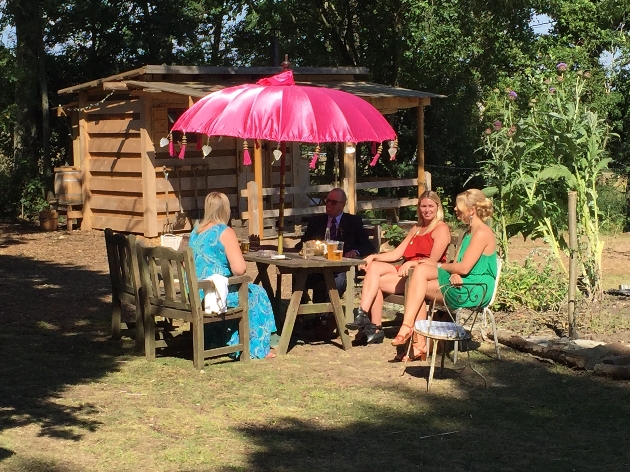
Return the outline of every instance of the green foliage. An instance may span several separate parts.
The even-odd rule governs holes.
[[[598,203],[600,222],[601,220],[600,228],[603,234],[617,234],[623,232],[626,227],[628,221],[626,213],[627,204],[626,193],[624,189],[610,182],[603,182],[597,184],[596,188],[598,196]]]
[[[24,218],[29,219],[33,219],[37,218],[40,211],[49,207],[49,205],[45,198],[45,186],[42,178],[37,178],[26,183],[23,189],[21,197],[19,201]]]
[[[396,247],[404,240],[407,235],[407,232],[396,224],[388,225],[390,224],[382,224],[381,227],[383,231],[383,236],[388,239],[390,246]]]
[[[527,257],[523,263],[505,263],[502,269],[498,290],[494,305],[497,309],[510,312],[525,308],[538,312],[558,310],[565,299],[567,294],[567,275],[560,269],[552,253],[545,254],[540,251],[534,251]]]
[[[483,164],[483,174],[489,186],[485,191],[495,197],[500,248],[507,260],[507,240],[519,232],[525,237],[541,237],[550,245],[561,265],[561,251],[568,249],[562,234],[566,226],[567,191],[575,191],[577,195],[578,238],[581,242],[578,252],[578,259],[590,299],[601,297],[601,255],[604,243],[599,238],[599,215],[596,184],[599,177],[610,161],[605,151],[606,145],[611,134],[608,126],[595,110],[592,98],[604,89],[601,79],[594,78],[591,72],[560,62],[555,67],[545,64],[531,70],[516,82],[530,84],[522,98],[512,87],[502,92],[495,90],[490,94],[487,110],[490,110],[483,149],[489,157]],[[517,223],[507,224],[507,215],[518,215]]]

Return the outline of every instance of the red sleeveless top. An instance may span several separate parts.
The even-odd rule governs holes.
[[[431,235],[435,228],[431,232],[421,235],[416,232],[405,249],[403,256],[406,261],[412,261],[421,259],[425,259],[430,257],[434,241]],[[446,250],[440,259],[440,262],[446,262],[446,255],[447,251]]]

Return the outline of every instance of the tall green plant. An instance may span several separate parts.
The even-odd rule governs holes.
[[[605,244],[600,238],[596,182],[610,161],[606,154],[606,145],[611,133],[607,125],[589,105],[588,101],[594,87],[589,72],[570,68],[564,63],[558,63],[555,69],[540,67],[529,74],[527,78],[534,91],[526,100],[528,111],[518,110],[514,105],[518,96],[517,92],[509,89],[503,106],[496,100],[491,105],[510,126],[507,131],[499,119],[487,130],[483,149],[490,158],[483,163],[483,174],[488,184],[487,192],[498,198],[498,216],[501,247],[507,247],[507,239],[520,231],[524,236],[543,237],[553,251],[562,267],[561,250],[567,251],[566,243],[561,235],[566,226],[567,191],[577,191],[578,203],[578,259],[587,295],[590,300],[601,298],[602,292],[601,256]],[[511,224],[506,221],[508,215],[516,215],[517,221]]]

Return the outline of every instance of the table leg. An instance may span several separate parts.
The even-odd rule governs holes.
[[[330,300],[337,325],[338,332],[341,338],[344,350],[348,350],[352,347],[351,340],[346,332],[345,325],[346,321],[345,321],[340,299],[336,286],[332,269],[324,269],[323,273]]]
[[[352,322],[354,319],[354,309],[355,285],[356,267],[353,265],[347,273],[346,282],[345,304],[346,312],[345,310],[346,322]]]
[[[267,293],[270,301],[274,299],[274,293],[270,281],[268,273],[268,264],[261,263],[257,262],[256,265],[258,273],[254,281],[254,284],[261,284]]]
[[[303,272],[298,272],[295,285],[293,291],[287,311],[280,340],[277,349],[277,353],[284,356],[287,352],[297,315],[301,301],[302,295],[306,282],[306,274]]]

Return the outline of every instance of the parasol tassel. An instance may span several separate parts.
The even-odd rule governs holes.
[[[170,134],[169,132],[168,139],[168,148],[170,158],[175,156],[174,145],[171,132]]]
[[[178,157],[180,159],[184,159],[185,153],[186,152],[187,138],[185,134],[182,137],[182,139],[180,151]]]
[[[314,169],[316,167],[316,163],[318,159],[320,150],[320,146],[318,145],[317,145],[314,152],[311,160],[309,166],[310,169]]]
[[[198,135],[197,138],[196,145],[196,149],[197,151],[201,151],[202,149],[202,135]]]
[[[243,143],[243,163],[246,167],[247,166],[251,165],[252,163],[250,155],[248,148],[248,142],[245,140]]]
[[[373,158],[369,165],[373,167],[374,166],[375,166],[381,154],[383,149],[382,144],[379,144],[376,153]]]
[[[377,150],[377,142],[372,142],[371,148],[371,152],[373,155],[376,154]]]

